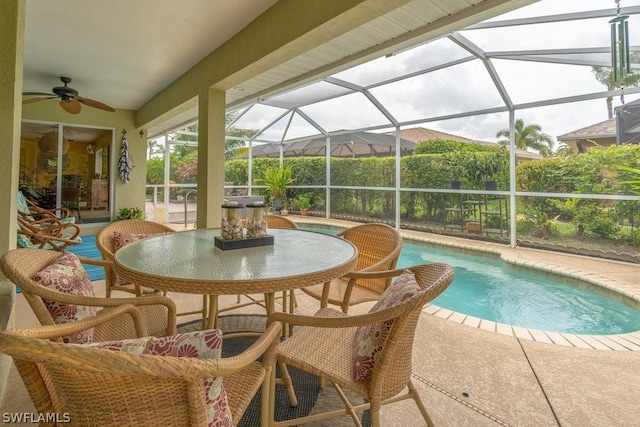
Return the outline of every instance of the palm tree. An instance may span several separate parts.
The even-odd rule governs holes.
[[[244,139],[254,136],[258,131],[249,129],[239,129],[227,126],[235,119],[234,114],[227,114],[225,118],[226,131],[226,135],[239,138],[241,139],[226,138],[225,143],[225,160],[229,160],[245,153],[246,151]],[[198,125],[194,125],[187,127],[185,133],[176,133],[171,136],[174,140],[197,143]],[[194,151],[197,151],[197,144],[186,144],[183,146],[176,145],[173,150],[181,158]]]
[[[593,66],[592,71],[599,82],[606,86],[608,91],[611,91],[617,88],[632,87],[637,86],[640,82],[640,72],[634,68],[633,70],[617,81],[615,81],[612,67],[606,66]],[[613,97],[608,95],[606,98],[607,111],[609,120],[613,118],[613,107],[612,105]],[[632,52],[630,55],[630,61],[633,63],[637,63],[640,58],[640,54],[637,52]]]
[[[557,150],[556,149],[555,156],[558,157],[570,157],[578,154],[578,150],[564,143],[561,143]]]
[[[525,149],[530,148],[536,150],[544,157],[551,157],[553,153],[554,140],[549,135],[542,133],[541,126],[534,124],[525,125],[523,119],[517,119],[514,126],[515,134],[515,146],[519,149]],[[510,133],[509,129],[503,129],[497,132],[496,138],[506,138],[497,142],[502,145],[509,145],[510,137]]]
[[[165,153],[164,152],[164,147],[157,142],[157,140],[148,140],[147,143],[147,148],[148,150],[147,155],[147,159],[151,159],[152,158],[157,154]]]

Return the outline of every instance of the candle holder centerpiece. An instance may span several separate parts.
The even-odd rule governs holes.
[[[274,237],[267,234],[267,225],[265,216],[267,207],[263,204],[257,203],[246,207],[248,218],[243,218],[242,212],[246,209],[244,205],[235,203],[229,203],[222,206],[220,236],[215,237],[215,246],[220,249],[225,250],[238,249],[261,246],[274,245]]]

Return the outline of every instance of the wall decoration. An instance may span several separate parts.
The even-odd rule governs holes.
[[[118,166],[121,181],[125,183],[129,183],[129,171],[135,167],[132,161],[128,148],[126,136],[126,132],[127,131],[123,130],[122,143],[121,149]]]

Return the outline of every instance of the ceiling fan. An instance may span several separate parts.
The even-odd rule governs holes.
[[[22,96],[42,96],[40,97],[23,100],[22,105],[51,99],[60,98],[60,106],[66,111],[72,114],[78,114],[81,110],[81,105],[84,104],[88,106],[106,111],[114,112],[116,110],[105,104],[95,100],[79,96],[78,91],[68,86],[67,86],[71,81],[71,79],[67,77],[60,77],[60,79],[65,85],[52,88],[53,94],[38,92],[23,92]]]

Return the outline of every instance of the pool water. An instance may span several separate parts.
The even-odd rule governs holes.
[[[434,247],[417,241],[405,240],[397,267],[403,267],[430,262],[444,262],[453,266],[455,271],[455,281],[432,303],[443,308],[484,319],[526,328],[562,333],[597,335],[620,334],[640,330],[640,311],[607,297],[585,289],[524,272],[508,269],[503,261]],[[340,230],[339,228],[303,224],[302,229],[334,234]]]

